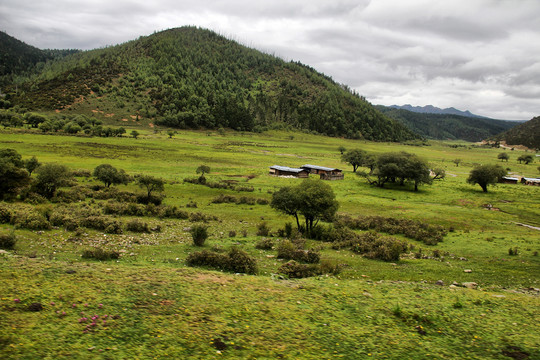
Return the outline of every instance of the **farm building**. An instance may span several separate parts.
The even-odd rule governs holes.
[[[322,180],[344,180],[344,175],[342,170],[338,169],[306,164],[301,166],[301,168],[307,170],[311,174],[318,174]]]
[[[517,177],[503,176],[499,181],[499,183],[512,184],[517,184],[520,180],[521,179]]]
[[[275,165],[270,167],[270,171],[269,174],[273,176],[291,176],[301,178],[305,178],[309,177],[309,171],[305,169],[301,168],[293,168],[282,166]]]
[[[530,185],[540,186],[540,178],[529,178],[523,177],[521,180],[522,185],[523,184]]]

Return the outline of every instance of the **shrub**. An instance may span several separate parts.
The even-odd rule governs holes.
[[[120,253],[116,251],[95,247],[97,248],[93,248],[84,250],[82,254],[82,258],[100,260],[100,261],[107,260],[117,259],[120,257]]]
[[[92,176],[91,172],[89,170],[85,169],[77,169],[71,171],[72,176],[77,177],[83,177],[87,178]]]
[[[206,250],[190,253],[186,260],[187,266],[206,266],[217,269],[239,273],[255,274],[257,270],[256,260],[248,255],[246,252],[240,249],[233,247],[225,254],[218,252]]]
[[[262,239],[258,241],[255,245],[256,250],[257,249],[264,250],[270,250],[273,248],[274,244],[273,240],[269,238],[262,238]]]
[[[515,248],[509,248],[508,253],[511,257],[512,256],[518,255],[519,252],[518,247],[513,247]]]
[[[13,249],[17,241],[17,239],[14,232],[9,233],[11,234],[0,234],[0,248],[8,250]]]
[[[190,228],[190,233],[192,236],[193,242],[195,246],[203,246],[205,242],[208,237],[208,227],[204,225],[195,225]]]
[[[292,259],[298,261],[309,263],[318,263],[320,260],[320,255],[317,251],[300,249],[294,244],[288,240],[282,240],[278,245],[277,251],[278,251],[277,257],[288,260]]]
[[[188,212],[179,209],[175,206],[163,206],[159,208],[158,215],[161,218],[167,218],[184,219],[188,219],[190,216]]]
[[[0,223],[10,223],[12,218],[13,214],[10,208],[4,205],[5,204],[0,204]]]
[[[11,219],[11,223],[16,226],[22,228],[33,230],[46,230],[51,228],[50,224],[47,220],[44,215],[29,207],[22,208],[16,209]]]
[[[229,203],[236,203],[237,201],[236,197],[231,195],[220,194],[220,195],[214,198],[211,202],[216,204]]]
[[[228,255],[228,259],[227,270],[237,273],[241,273],[254,274],[257,272],[257,267],[256,260],[248,255],[246,251],[234,247],[229,250]]]
[[[278,272],[287,276],[290,278],[303,278],[308,277],[315,276],[319,274],[319,270],[317,265],[309,264],[300,264],[293,260],[291,260],[278,268]]]
[[[229,236],[230,237],[236,237],[237,234],[236,231],[232,230],[231,231],[230,230],[228,234]]]
[[[258,205],[268,205],[269,203],[270,202],[266,199],[260,198],[259,197],[256,201]]]
[[[147,223],[141,221],[137,219],[133,219],[126,224],[126,230],[133,232],[142,233],[150,233],[150,231]]]
[[[368,236],[360,237],[358,242],[352,245],[351,250],[357,253],[362,254],[366,257],[372,259],[377,259],[385,261],[399,261],[400,255],[408,250],[408,244],[401,240],[389,237],[377,237],[373,240],[373,235]]]
[[[191,213],[189,216],[189,221],[192,222],[205,222],[205,223],[212,220],[216,220],[219,219],[215,216],[211,215],[206,215],[200,212],[194,212],[196,213]]]
[[[268,236],[270,232],[270,229],[265,221],[257,225],[257,230],[256,235],[259,236]]]
[[[161,194],[157,195],[140,194],[136,196],[136,199],[137,203],[142,204],[152,204],[157,206],[161,204],[165,196]]]

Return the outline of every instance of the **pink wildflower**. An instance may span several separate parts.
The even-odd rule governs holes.
[[[20,303],[21,300],[17,298],[15,299],[14,300],[15,303]]]

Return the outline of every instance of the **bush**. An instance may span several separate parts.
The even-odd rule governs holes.
[[[0,234],[0,248],[8,250],[13,249],[15,245],[17,240],[14,232],[9,233],[11,234]]]
[[[136,202],[140,204],[152,204],[157,206],[161,204],[164,198],[164,195],[152,195],[148,196],[147,194],[140,194],[136,196]]]
[[[190,216],[188,212],[179,209],[175,206],[163,206],[159,208],[158,215],[161,218],[165,218],[184,219],[188,219]]]
[[[148,224],[137,219],[133,219],[126,224],[126,230],[128,231],[140,233],[150,233],[149,227]]]
[[[257,230],[256,235],[259,236],[268,236],[270,232],[270,229],[265,221],[257,225]]]
[[[13,214],[10,208],[3,204],[0,204],[0,223],[10,223],[12,218]]]
[[[240,273],[255,274],[257,270],[256,260],[248,255],[246,252],[240,249],[233,247],[225,254],[218,252],[206,250],[190,253],[186,260],[187,266],[207,266],[215,269]]]
[[[217,220],[219,219],[215,216],[211,215],[206,215],[200,212],[194,212],[196,213],[191,213],[189,216],[189,221],[192,222],[205,222],[205,223],[213,220]]]
[[[232,230],[230,232],[229,230],[228,236],[231,237],[236,237],[237,234],[236,231]]]
[[[278,272],[287,276],[290,278],[303,278],[308,277],[315,276],[319,274],[319,270],[317,265],[307,264],[300,264],[293,260],[292,260],[279,267]]]
[[[203,246],[205,242],[208,237],[208,227],[204,225],[195,225],[190,228],[190,233],[192,236],[193,242],[195,246]]]
[[[45,230],[50,229],[51,225],[47,220],[44,215],[38,212],[34,209],[30,207],[25,207],[23,208],[16,209],[11,219],[11,223],[16,226],[22,228],[33,230]]]
[[[227,270],[237,273],[255,274],[257,271],[257,267],[256,260],[248,255],[246,251],[234,247],[229,250],[228,255],[228,259]]]
[[[320,260],[320,255],[317,251],[300,249],[294,244],[288,240],[283,240],[278,244],[277,253],[278,251],[277,257],[288,260],[292,259],[298,261],[309,263],[318,263]]]
[[[408,244],[401,240],[389,237],[381,237],[368,233],[369,235],[359,237],[359,241],[351,246],[351,250],[357,253],[362,254],[366,257],[372,259],[377,259],[385,261],[399,261],[400,255],[408,250]]]
[[[273,240],[269,238],[262,238],[262,239],[258,241],[255,245],[256,250],[257,249],[264,250],[270,250],[273,248],[274,244]]]
[[[107,260],[117,259],[120,257],[120,253],[116,251],[100,248],[90,248],[92,249],[87,249],[83,251],[82,256],[82,258],[100,260],[100,261]]]

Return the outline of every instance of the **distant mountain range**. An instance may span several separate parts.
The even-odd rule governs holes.
[[[447,113],[415,112],[400,108],[377,105],[377,109],[387,116],[403,124],[416,133],[425,138],[431,139],[450,140],[464,140],[473,142],[477,142],[497,135],[523,122],[513,121],[498,120],[477,116],[473,117]],[[410,108],[421,108],[415,106]]]
[[[442,109],[431,105],[421,106],[413,106],[409,104],[406,104],[401,106],[397,105],[387,106],[391,108],[407,110],[413,112],[419,113],[442,114],[460,115],[461,116],[477,118],[485,118],[487,117],[476,115],[467,110],[465,111],[461,111],[453,107]]]

